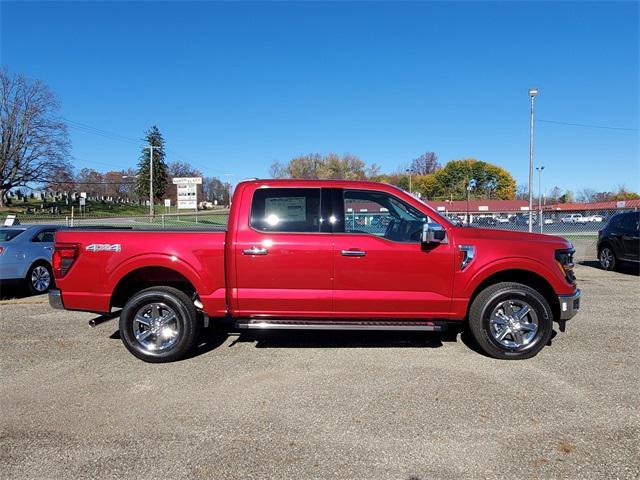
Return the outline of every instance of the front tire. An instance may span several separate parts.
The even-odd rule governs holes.
[[[132,297],[125,305],[121,313],[119,323],[121,340],[128,350],[138,358],[146,362],[159,363],[175,361],[183,358],[190,353],[198,339],[201,325],[194,304],[184,292],[171,287],[152,287],[141,291]]]
[[[26,278],[27,287],[31,295],[35,295],[44,294],[53,286],[54,282],[51,267],[42,261],[31,266],[28,271]]]
[[[553,317],[551,308],[545,298],[537,291],[527,285],[511,282],[503,282],[488,287],[479,294],[472,303],[469,313],[469,329],[474,339],[483,352],[494,358],[515,360],[532,358],[550,341],[553,329]]]
[[[616,269],[617,261],[613,249],[607,245],[606,245],[601,248],[598,256],[601,267],[605,270],[610,271]]]

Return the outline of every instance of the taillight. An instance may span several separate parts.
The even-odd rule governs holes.
[[[3,254],[5,248],[1,246],[0,247],[0,255],[2,255],[2,252]]]
[[[55,244],[52,260],[54,277],[57,278],[61,278],[65,276],[77,257],[78,245],[76,244],[61,244]]]

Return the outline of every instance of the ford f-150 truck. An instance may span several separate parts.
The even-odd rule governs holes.
[[[302,180],[249,180],[237,184],[225,231],[64,230],[57,233],[52,264],[57,288],[49,292],[50,304],[57,308],[105,313],[121,307],[119,324],[121,340],[130,352],[149,363],[182,359],[194,346],[203,323],[230,323],[237,329],[441,330],[453,323],[468,329],[480,348],[490,356],[502,359],[524,359],[536,355],[551,338],[554,320],[564,329],[564,322],[576,314],[580,298],[573,272],[573,247],[568,241],[554,236],[457,226],[412,195],[392,186],[373,182]]]

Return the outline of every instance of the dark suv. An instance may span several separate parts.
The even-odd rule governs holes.
[[[608,270],[612,270],[618,266],[620,262],[640,262],[640,233],[639,229],[640,217],[640,212],[628,212],[614,215],[599,233],[598,244],[598,258],[603,269]]]

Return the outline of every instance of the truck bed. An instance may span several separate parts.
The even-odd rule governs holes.
[[[58,286],[63,292],[62,302],[67,309],[91,310],[97,312],[109,312],[112,307],[122,306],[131,284],[139,285],[159,279],[165,280],[167,285],[188,284],[198,293],[205,311],[212,316],[222,315],[226,312],[224,247],[226,234],[224,229],[137,230],[127,229],[74,228],[56,233],[56,245],[66,244],[75,245],[76,257],[68,271],[63,277],[56,280]]]

